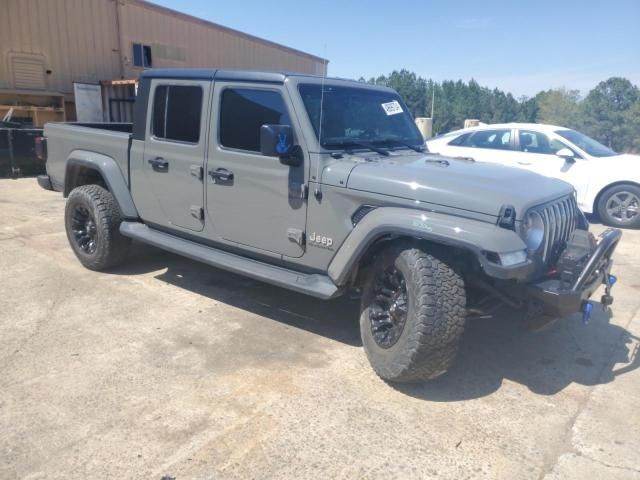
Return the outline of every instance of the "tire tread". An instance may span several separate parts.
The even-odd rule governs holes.
[[[402,255],[410,269],[411,277],[406,279],[409,294],[415,295],[414,305],[416,305],[415,319],[408,318],[402,335],[409,335],[402,354],[394,356],[395,362],[380,362],[372,361],[373,368],[379,376],[386,380],[396,382],[415,382],[433,379],[447,371],[455,359],[464,329],[466,310],[466,299],[463,279],[443,258],[416,248],[392,247],[382,254],[381,262],[389,262]]]
[[[121,235],[119,229],[122,218],[120,210],[111,192],[99,185],[92,184],[76,187],[69,195],[66,207],[66,216],[70,215],[75,202],[87,202],[92,206],[96,225],[102,237],[96,257],[84,255],[75,248],[73,239],[68,226],[68,220],[64,220],[67,226],[67,235],[74,251],[82,264],[86,267],[93,270],[105,270],[121,264],[125,259],[129,249],[130,239]]]

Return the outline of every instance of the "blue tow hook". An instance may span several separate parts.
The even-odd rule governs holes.
[[[617,281],[617,277],[613,275],[608,274],[606,280],[605,294],[601,298],[601,302],[603,310],[606,311],[609,306],[612,305],[614,299],[611,294],[611,290],[613,286]]]
[[[593,308],[593,304],[590,302],[586,302],[583,306],[583,310],[582,321],[583,325],[588,325],[590,320],[591,315]]]

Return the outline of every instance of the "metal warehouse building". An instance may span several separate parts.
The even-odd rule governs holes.
[[[231,29],[140,0],[0,0],[0,119],[12,106],[14,117],[32,117],[34,125],[45,121],[75,118],[74,83],[101,84],[103,89],[118,84],[131,86],[144,67],[213,67],[241,69],[274,70],[320,74],[326,73],[326,61],[321,58]]]

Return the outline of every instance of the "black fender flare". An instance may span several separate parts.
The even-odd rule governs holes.
[[[122,171],[114,159],[106,155],[88,151],[77,150],[70,153],[66,163],[64,188],[63,195],[67,197],[73,186],[73,178],[78,167],[91,169],[99,172],[116,201],[124,218],[127,219],[138,219],[139,215]]]
[[[402,236],[428,240],[465,249],[475,255],[484,271],[491,276],[499,278],[519,278],[529,273],[533,264],[529,259],[525,263],[510,267],[505,267],[489,262],[484,252],[504,253],[525,250],[526,246],[522,239],[513,231],[500,227],[495,224],[453,215],[403,208],[384,207],[375,209],[361,220],[347,237],[330,263],[327,273],[337,286],[346,284],[353,269],[371,245],[384,236]]]

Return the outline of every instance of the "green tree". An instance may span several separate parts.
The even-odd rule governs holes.
[[[633,153],[640,153],[640,100],[639,98],[625,113],[626,120],[629,132],[626,143],[622,151],[627,151]]]
[[[520,122],[524,122],[531,123],[535,122],[538,115],[539,108],[537,100],[535,97],[529,98],[523,95],[518,100],[520,107],[520,111],[516,121]]]
[[[599,83],[587,96],[581,105],[582,128],[585,133],[593,137],[617,151],[623,151],[633,147],[633,139],[638,136],[632,124],[629,124],[629,111],[635,108],[635,103],[640,99],[640,94],[637,87],[632,84],[627,78],[613,77]]]
[[[444,133],[463,127],[465,119],[474,118],[486,123],[523,122],[535,122],[561,125],[580,130],[619,151],[640,151],[640,91],[628,79],[614,77],[602,82],[581,101],[578,91],[564,88],[542,91],[532,98],[522,97],[516,99],[509,93],[484,87],[472,78],[469,82],[446,80],[439,83],[431,79],[425,79],[406,69],[402,69],[367,80],[360,78],[363,82],[392,87],[400,93],[414,116],[431,116],[432,99],[435,95],[433,126],[434,134]]]
[[[535,98],[538,108],[536,116],[536,122],[556,125],[574,128],[578,127],[578,104],[580,97],[578,90],[568,90],[564,88],[552,89],[538,93]]]

